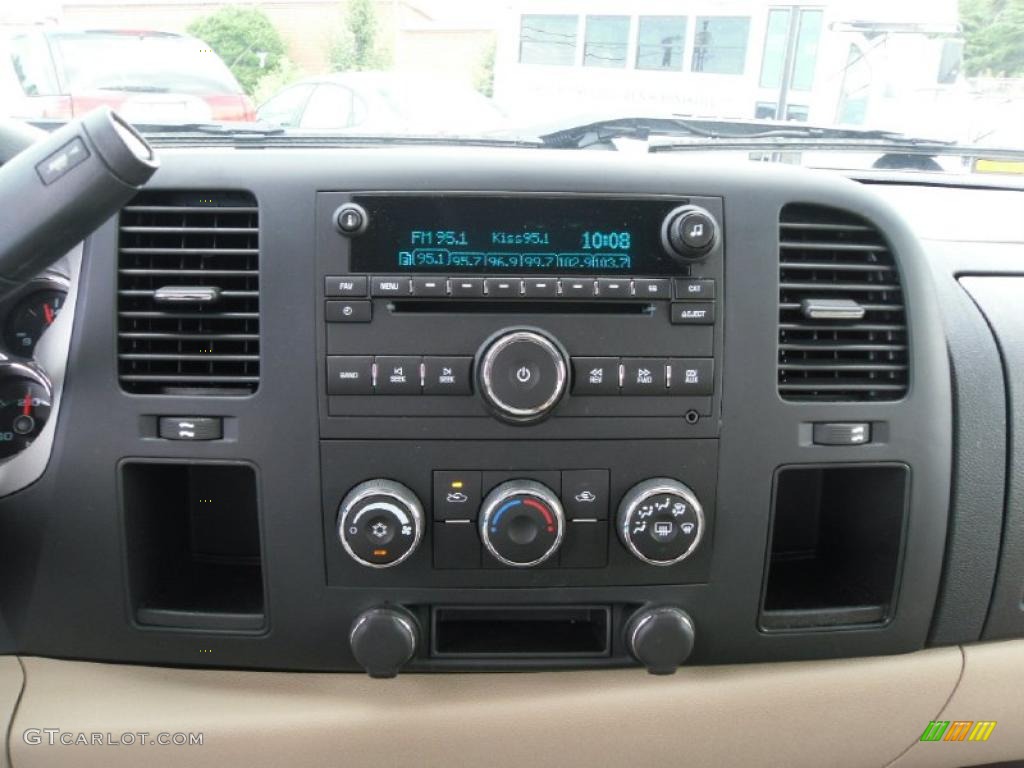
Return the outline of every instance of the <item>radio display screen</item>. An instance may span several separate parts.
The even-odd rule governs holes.
[[[667,214],[682,203],[678,200],[614,199],[593,197],[438,195],[354,195],[353,199],[369,212],[367,230],[351,239],[350,271],[371,273],[532,274],[610,274],[669,275],[685,273],[687,269],[668,254],[661,242],[661,226]]]

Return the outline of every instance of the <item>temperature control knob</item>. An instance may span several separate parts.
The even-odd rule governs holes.
[[[558,497],[545,485],[531,480],[514,480],[502,484],[493,489],[484,500],[479,519],[481,539],[489,552],[503,564],[515,567],[529,567],[539,565],[556,553],[564,537],[565,525],[564,513]]]
[[[410,660],[416,651],[419,633],[416,622],[410,614],[401,609],[381,607],[368,610],[358,616],[352,625],[349,635],[350,646],[355,659],[372,678],[394,678],[402,666]]]
[[[668,566],[682,561],[695,550],[703,535],[705,522],[702,506],[693,492],[679,481],[668,478],[655,478],[636,484],[623,498],[618,509],[617,528],[622,542],[634,556],[646,563],[659,566]]]
[[[408,487],[394,481],[379,479],[364,482],[353,488],[341,503],[338,516],[338,534],[345,551],[359,564],[374,568],[384,568],[397,565],[407,559],[418,548],[423,532],[423,510],[419,499]]]
[[[557,404],[565,393],[568,376],[568,368],[564,351],[551,339],[539,332],[527,329],[518,329],[505,332],[485,344],[479,353],[477,369],[479,390],[490,408],[498,417],[513,423],[528,423],[543,419]]]
[[[662,232],[663,244],[671,254],[685,261],[691,261],[701,259],[714,248],[718,237],[718,229],[716,221],[708,211],[697,206],[688,205],[675,209],[666,217]]]
[[[630,652],[651,674],[662,675],[672,674],[690,656],[696,636],[693,623],[686,611],[670,606],[642,609],[632,616],[626,626],[626,643]]]

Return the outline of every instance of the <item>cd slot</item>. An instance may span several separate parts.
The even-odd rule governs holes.
[[[618,301],[612,302],[557,300],[550,301],[534,300],[491,301],[487,300],[453,301],[449,299],[395,299],[388,303],[389,311],[394,314],[569,314],[609,315],[622,316],[652,315],[656,309],[652,303],[639,301]]]

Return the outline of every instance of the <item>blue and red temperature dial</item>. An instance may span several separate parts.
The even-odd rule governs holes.
[[[557,551],[564,537],[565,525],[564,513],[557,495],[543,484],[528,480],[514,480],[499,485],[490,492],[483,503],[479,521],[481,539],[490,554],[501,563],[513,567],[529,567],[539,565],[552,557]]]

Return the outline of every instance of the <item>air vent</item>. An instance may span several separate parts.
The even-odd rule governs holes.
[[[234,395],[251,393],[259,387],[259,335],[258,210],[253,195],[241,192],[215,192],[158,191],[140,193],[120,214],[118,301],[118,340],[119,376],[122,388],[131,393],[170,395]]]
[[[795,204],[784,207],[780,221],[780,269],[778,386],[781,397],[793,401],[880,401],[901,399],[908,389],[908,345],[905,310],[900,278],[895,261],[882,234],[865,220],[845,212],[820,206]]]

